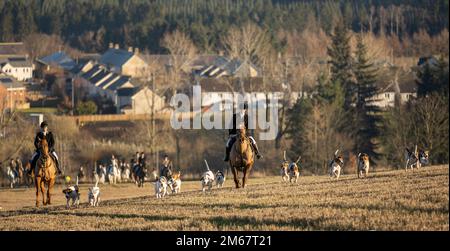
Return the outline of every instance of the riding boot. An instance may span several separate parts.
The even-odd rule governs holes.
[[[29,175],[31,176],[36,166],[36,164],[37,160],[34,159],[30,161],[30,167],[28,171],[27,170],[28,175]]]
[[[255,151],[256,155],[257,158],[260,159],[263,157],[259,152],[259,150],[257,144],[252,141],[252,145]]]
[[[63,172],[61,172],[59,163],[58,159],[54,158],[57,171],[57,175],[59,175]]]
[[[227,146],[226,148],[226,154],[223,160],[225,161],[229,161],[229,158],[230,150]]]

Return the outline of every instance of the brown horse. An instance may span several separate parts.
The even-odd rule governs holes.
[[[35,176],[36,198],[36,207],[40,206],[39,205],[39,190],[42,194],[43,205],[47,205],[51,204],[51,191],[55,182],[56,176],[56,167],[54,161],[50,155],[49,151],[48,144],[45,138],[40,141],[39,146],[40,153],[41,153],[36,165],[35,170]],[[45,200],[45,194],[44,190],[47,186],[47,200]]]
[[[252,169],[254,162],[254,154],[252,149],[250,140],[246,134],[245,126],[241,125],[238,133],[236,141],[233,145],[230,152],[230,158],[229,163],[233,174],[236,187],[240,189],[241,185],[238,179],[238,171],[242,171],[243,173],[242,183],[242,187],[245,188],[247,179],[251,169]]]

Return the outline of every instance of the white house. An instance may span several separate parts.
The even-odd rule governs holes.
[[[379,89],[378,94],[373,97],[373,104],[381,108],[394,107],[396,102],[396,96],[400,97],[400,103],[402,104],[412,99],[413,98],[417,97],[417,86],[413,72],[392,68],[391,73],[380,74],[380,78],[377,84]]]
[[[18,57],[20,58],[8,58],[8,60],[7,61],[0,64],[0,70],[5,74],[11,76],[20,81],[28,81],[32,79],[33,75],[33,66],[31,62],[27,58],[23,57]]]

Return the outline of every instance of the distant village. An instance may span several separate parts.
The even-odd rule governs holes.
[[[95,114],[149,114],[152,107],[158,112],[166,108],[171,96],[167,93],[154,91],[155,85],[149,84],[165,77],[170,71],[173,63],[171,55],[154,55],[141,53],[137,47],[120,48],[118,44],[110,43],[108,49],[101,54],[86,54],[80,57],[72,58],[66,53],[57,49],[51,54],[32,60],[21,42],[0,43],[0,100],[4,100],[3,105],[0,101],[0,108],[10,110],[26,110],[38,108],[57,108],[60,98],[55,91],[47,86],[50,82],[57,83],[62,83],[63,90],[69,98],[69,103],[75,95],[77,100],[92,100],[99,106]],[[232,82],[231,90],[239,92],[282,93],[286,92],[286,85],[263,85],[263,72],[251,63],[236,58],[230,59],[223,55],[197,55],[183,69],[182,73],[189,78],[192,85],[201,85],[204,98],[204,104],[212,104],[217,101],[210,97],[221,97],[226,93],[230,93],[230,85],[224,83],[223,79],[244,79],[245,81]],[[379,92],[374,103],[381,108],[394,107],[396,93],[400,95],[402,103],[416,96],[415,72],[411,69],[398,71],[393,65],[386,64],[381,66],[387,68],[393,74],[384,74],[379,77],[378,84]],[[299,97],[311,95],[312,90],[311,86],[302,86],[294,88],[289,88],[290,100],[294,101]],[[431,56],[418,59],[416,67],[426,64],[435,64],[437,59]],[[177,90],[189,93],[189,86],[185,87]],[[149,96],[152,100],[153,107],[149,105]]]

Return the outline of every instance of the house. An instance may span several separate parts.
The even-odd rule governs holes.
[[[33,65],[29,59],[25,57],[9,57],[4,62],[0,64],[0,71],[7,75],[11,76],[15,78],[20,81],[29,81],[32,79],[33,75]]]
[[[111,43],[109,48],[100,58],[99,63],[105,66],[110,70],[118,74],[125,75],[138,78],[145,77],[146,71],[148,67],[147,63],[140,57],[138,48],[134,49],[131,47],[127,50],[120,49],[117,44],[113,47]]]
[[[126,88],[122,88],[117,91],[118,100],[117,104],[118,112],[126,114],[150,114],[152,109],[152,102],[154,102],[154,111],[156,112],[161,111],[164,107],[165,103],[163,98],[156,94],[146,86],[139,86],[141,87]]]
[[[396,102],[396,97],[400,97],[400,104],[405,103],[414,98],[417,97],[417,85],[415,81],[415,74],[411,71],[406,71],[395,67],[393,67],[388,70],[382,74],[379,74],[379,78],[377,84],[379,90],[378,94],[373,97],[373,104],[381,108],[395,107]]]
[[[71,58],[64,52],[60,51],[59,51],[49,55],[36,60],[38,63],[43,66],[43,68],[47,71],[49,71],[51,67],[55,67],[69,71],[76,66],[76,62]]]
[[[195,84],[201,87],[201,92],[202,106],[203,108],[218,104],[220,111],[233,108],[225,103],[234,103],[233,94],[248,95],[252,95],[252,100],[250,106],[258,107],[257,102],[266,102],[268,98],[274,97],[280,101],[286,99],[290,101],[288,105],[293,105],[300,96],[308,95],[306,91],[288,90],[281,85],[269,85],[271,84],[264,85],[262,77],[257,77],[253,78],[249,77],[244,79],[234,79],[230,81],[229,80],[212,78],[202,78]],[[280,102],[278,102],[277,106],[280,106]]]
[[[27,94],[26,89],[24,83],[18,81],[12,77],[4,74],[0,74],[0,110],[2,111],[5,109],[11,110],[18,109],[27,109],[31,106],[27,101]]]

